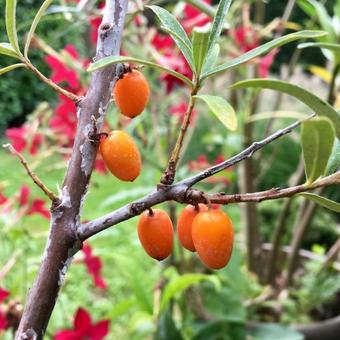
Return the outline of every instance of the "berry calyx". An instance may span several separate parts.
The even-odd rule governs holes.
[[[171,254],[173,246],[173,234],[174,234],[172,221],[166,212],[162,210],[158,209],[153,209],[151,214],[149,211],[145,211],[140,217],[137,230],[139,239],[144,249],[150,257],[160,261],[166,258]]]
[[[192,225],[193,221],[197,214],[203,211],[207,211],[208,207],[204,204],[200,204],[196,206],[190,205],[186,206],[182,211],[179,216],[177,224],[177,232],[178,238],[182,246],[188,250],[194,252],[196,251],[196,249],[192,239]]]
[[[201,212],[194,218],[192,228],[192,237],[194,245],[199,256],[203,263],[210,269],[220,269],[227,265],[231,257],[233,245],[233,225],[227,214],[218,209],[210,209],[207,211]]]
[[[131,69],[123,74],[122,78],[117,81],[113,89],[113,97],[117,106],[119,111],[124,115],[128,117],[133,118],[137,116],[142,113],[149,100],[149,92],[150,92],[148,83],[146,79],[141,72],[135,69]]]
[[[99,148],[105,164],[112,174],[121,180],[126,181],[133,181],[138,177],[141,171],[141,157],[137,146],[132,138],[124,131],[115,130],[111,132],[107,138],[101,138]]]

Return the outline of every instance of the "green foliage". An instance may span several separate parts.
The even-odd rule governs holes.
[[[325,173],[328,161],[331,154],[335,137],[334,128],[331,121],[326,118],[319,118],[306,121],[302,123],[301,136],[301,140],[307,180],[307,184],[311,184]]]
[[[336,212],[340,213],[340,203],[338,203],[328,199],[315,194],[309,193],[301,193],[299,195],[304,197],[326,208]]]
[[[202,67],[204,67],[205,66],[206,58],[208,50],[209,32],[210,31],[205,28],[194,28],[192,34],[193,54],[196,72],[198,75],[201,74]]]
[[[204,101],[208,106],[213,114],[221,121],[223,125],[229,129],[229,130],[234,131],[237,129],[237,119],[236,114],[233,108],[224,98],[216,96],[208,95],[197,95],[193,97]]]

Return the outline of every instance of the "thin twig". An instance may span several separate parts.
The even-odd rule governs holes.
[[[81,97],[78,96],[64,89],[55,83],[44,75],[32,64],[26,59],[23,59],[23,61],[27,67],[29,69],[41,80],[56,91],[65,96],[76,103],[80,102]]]
[[[53,192],[48,189],[38,177],[30,168],[26,160],[23,155],[16,150],[11,144],[4,144],[3,146],[4,148],[8,148],[11,153],[16,156],[20,159],[20,161],[26,170],[28,175],[30,176],[33,181],[48,197],[52,202],[57,202],[58,198]]]
[[[166,185],[170,185],[174,182],[176,171],[176,169],[183,143],[183,141],[190,123],[190,119],[194,108],[195,100],[193,97],[197,91],[197,86],[191,94],[187,110],[185,114],[183,122],[181,126],[181,129],[179,134],[174,148],[171,154],[167,167],[163,173],[161,178],[160,183]]]
[[[325,260],[322,265],[319,271],[320,272],[331,266],[330,265],[336,260],[336,259],[340,251],[340,237],[330,249],[327,253],[326,256]]]

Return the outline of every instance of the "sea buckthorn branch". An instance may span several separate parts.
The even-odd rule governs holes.
[[[194,176],[171,185],[159,184],[156,189],[146,196],[122,207],[108,214],[87,223],[82,224],[78,229],[79,240],[83,241],[92,236],[110,227],[140,214],[145,210],[157,204],[172,200],[182,203],[206,203],[205,193],[192,189],[190,189],[193,185],[250,157],[257,151],[279,138],[289,133],[302,122],[298,121],[281,130],[280,130],[258,142],[256,142],[235,156]],[[240,195],[231,195],[232,197],[222,195],[224,199],[229,198],[228,203],[233,203],[244,202],[248,196]],[[278,196],[280,193],[279,189],[271,189],[262,200],[267,199],[274,195]],[[327,185],[332,184],[326,181],[321,182],[321,185]],[[299,192],[309,189],[305,187],[301,187]],[[291,192],[285,192],[285,194],[294,194]],[[250,199],[254,199],[254,196],[250,196]],[[253,193],[248,195],[255,195],[257,193]]]
[[[62,187],[58,204],[52,204],[50,230],[41,264],[35,281],[29,292],[18,330],[15,339],[38,340],[43,338],[46,328],[60,289],[64,282],[66,273],[74,255],[83,246],[78,236],[77,229],[80,224],[81,209],[85,198],[98,149],[98,143],[93,143],[88,136],[93,135],[95,129],[101,130],[107,108],[110,100],[112,87],[116,79],[117,71],[117,66],[112,65],[93,72],[88,90],[84,98],[77,102],[77,113],[78,119],[77,130],[71,156]],[[114,56],[119,55],[122,35],[127,7],[128,0],[106,0],[102,22],[98,30],[98,40],[95,60],[99,60],[107,56]],[[93,123],[93,117],[96,121],[95,127]]]
[[[23,155],[19,152],[10,144],[4,144],[3,147],[8,149],[12,154],[18,157],[21,163],[24,167],[26,171],[29,176],[33,181],[44,193],[52,202],[58,202],[58,197],[50,190],[47,187],[31,169],[28,164],[28,163]]]

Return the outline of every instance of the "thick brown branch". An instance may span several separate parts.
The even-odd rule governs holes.
[[[48,189],[38,177],[30,168],[26,160],[23,155],[16,150],[11,144],[4,144],[3,147],[8,148],[11,153],[19,158],[26,171],[29,176],[33,181],[45,194],[52,202],[57,202],[58,198],[52,191]]]

